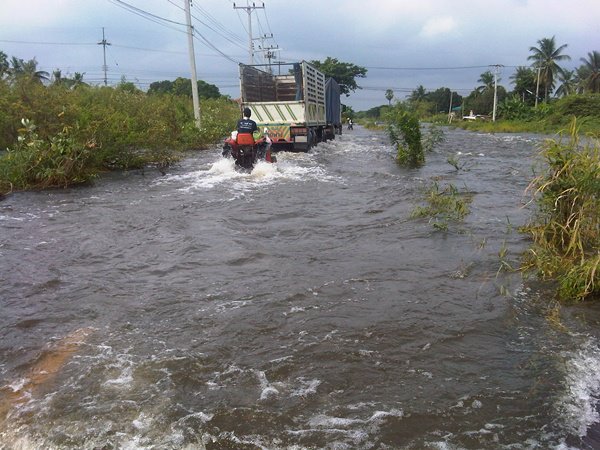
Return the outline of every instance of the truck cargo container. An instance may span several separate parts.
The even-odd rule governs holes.
[[[310,64],[304,61],[300,63],[267,65],[240,65],[241,108],[249,107],[252,112],[252,117],[261,129],[266,127],[274,148],[285,148],[299,150],[307,150],[319,142],[335,138],[336,131],[341,130],[341,110],[339,86],[333,79],[326,80],[325,75]]]

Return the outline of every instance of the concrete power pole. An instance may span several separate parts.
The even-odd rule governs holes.
[[[538,62],[537,73],[536,91],[535,96],[535,107],[537,110],[538,102],[539,90],[540,82],[540,78],[541,66]]]
[[[492,119],[495,123],[496,118],[497,100],[497,81],[499,69],[501,67],[503,67],[503,65],[497,64],[492,67],[495,67],[494,74],[494,89],[493,110],[493,114]]]
[[[104,81],[104,85],[107,86],[107,71],[108,67],[106,61],[106,46],[110,46],[111,45],[105,38],[105,29],[104,27],[102,28],[103,36],[102,41],[98,42],[98,45],[102,45],[103,47],[103,63]]]
[[[249,45],[249,63],[251,66],[254,62],[253,51],[252,23],[251,16],[252,12],[257,9],[265,9],[264,3],[260,6],[256,6],[254,2],[250,7],[249,1],[247,6],[238,6],[234,3],[233,5],[234,9],[243,9],[247,11],[248,17],[248,23]]]
[[[188,43],[189,54],[191,70],[191,76],[192,92],[194,115],[196,126],[199,130],[201,126],[200,111],[196,66],[193,39],[193,28],[191,20],[190,4],[192,0],[184,0],[185,6],[186,21],[187,25]]]

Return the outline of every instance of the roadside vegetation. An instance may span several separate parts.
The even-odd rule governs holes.
[[[0,196],[12,191],[53,187],[61,187],[88,182],[103,171],[141,168],[154,165],[162,171],[181,157],[183,150],[205,148],[229,132],[239,113],[235,103],[209,90],[211,98],[204,97],[202,103],[202,127],[199,131],[195,126],[190,98],[183,89],[186,80],[176,80],[173,86],[182,92],[169,92],[167,83],[162,83],[147,94],[125,80],[115,87],[97,87],[86,85],[80,73],[72,78],[63,78],[58,70],[52,76],[37,70],[37,63],[33,60],[27,62],[14,58],[10,62],[0,51]]]
[[[537,46],[530,48],[532,67],[519,67],[511,78],[515,90],[509,92],[499,84],[499,79],[490,71],[484,72],[477,81],[481,84],[465,98],[445,87],[429,93],[421,86],[414,90],[408,99],[393,104],[394,92],[389,88],[385,93],[386,104],[355,115],[355,119],[368,128],[386,129],[397,153],[396,160],[402,165],[417,167],[425,163],[424,141],[418,121],[447,125],[485,132],[530,132],[555,134],[560,129],[570,131],[545,142],[540,153],[543,166],[528,188],[537,207],[535,217],[521,230],[531,236],[533,242],[522,260],[521,271],[526,274],[534,274],[556,287],[556,298],[563,302],[574,302],[600,299],[600,52],[594,51],[580,59],[581,65],[574,71],[565,70],[558,64],[571,58],[564,53],[566,45],[556,45],[555,39],[540,39]],[[453,185],[440,186],[436,181],[425,193],[422,205],[415,208],[411,217],[428,217],[435,229],[447,230],[449,222],[462,220],[469,211],[470,195],[460,193]],[[460,170],[459,162],[448,159],[449,164]],[[493,108],[494,93],[498,100],[496,112]]]
[[[533,271],[545,280],[552,280],[556,282],[558,299],[568,302],[600,297],[600,142],[596,139],[580,139],[580,130],[575,119],[567,136],[548,141],[544,144],[541,154],[545,163],[544,169],[530,184],[529,189],[538,208],[538,213],[532,222],[523,229],[533,238],[533,243],[526,255],[522,270]]]

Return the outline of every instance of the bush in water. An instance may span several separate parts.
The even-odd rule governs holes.
[[[524,229],[532,236],[534,242],[525,259],[524,270],[535,269],[543,279],[557,280],[558,284],[557,294],[562,301],[578,301],[600,295],[600,142],[587,141],[584,145],[580,144],[576,122],[573,120],[568,141],[558,140],[550,140],[545,143],[541,153],[547,164],[546,171],[531,182],[529,189],[533,191],[539,210],[539,216]]]
[[[425,158],[421,137],[420,126],[418,118],[404,109],[401,104],[399,104],[388,110],[385,117],[388,125],[388,134],[392,143],[396,146],[397,152],[396,159],[399,164],[411,167],[417,167],[425,163]]]
[[[12,189],[24,189],[34,186],[42,188],[49,187],[64,187],[69,185],[87,182],[94,177],[94,173],[90,168],[94,155],[95,143],[90,141],[82,145],[74,139],[70,129],[66,128],[49,140],[40,139],[36,132],[36,127],[31,121],[24,119],[22,122],[23,128],[19,130],[18,143],[0,159],[0,174],[2,182],[1,188],[5,191]]]

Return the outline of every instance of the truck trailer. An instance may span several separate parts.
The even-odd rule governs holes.
[[[249,107],[252,112],[252,117],[260,128],[266,128],[274,147],[305,151],[320,142],[335,138],[336,133],[341,133],[341,114],[340,91],[338,83],[332,78],[326,79],[325,75],[310,64],[304,61],[299,63],[288,64],[264,65],[240,65],[241,108]]]

